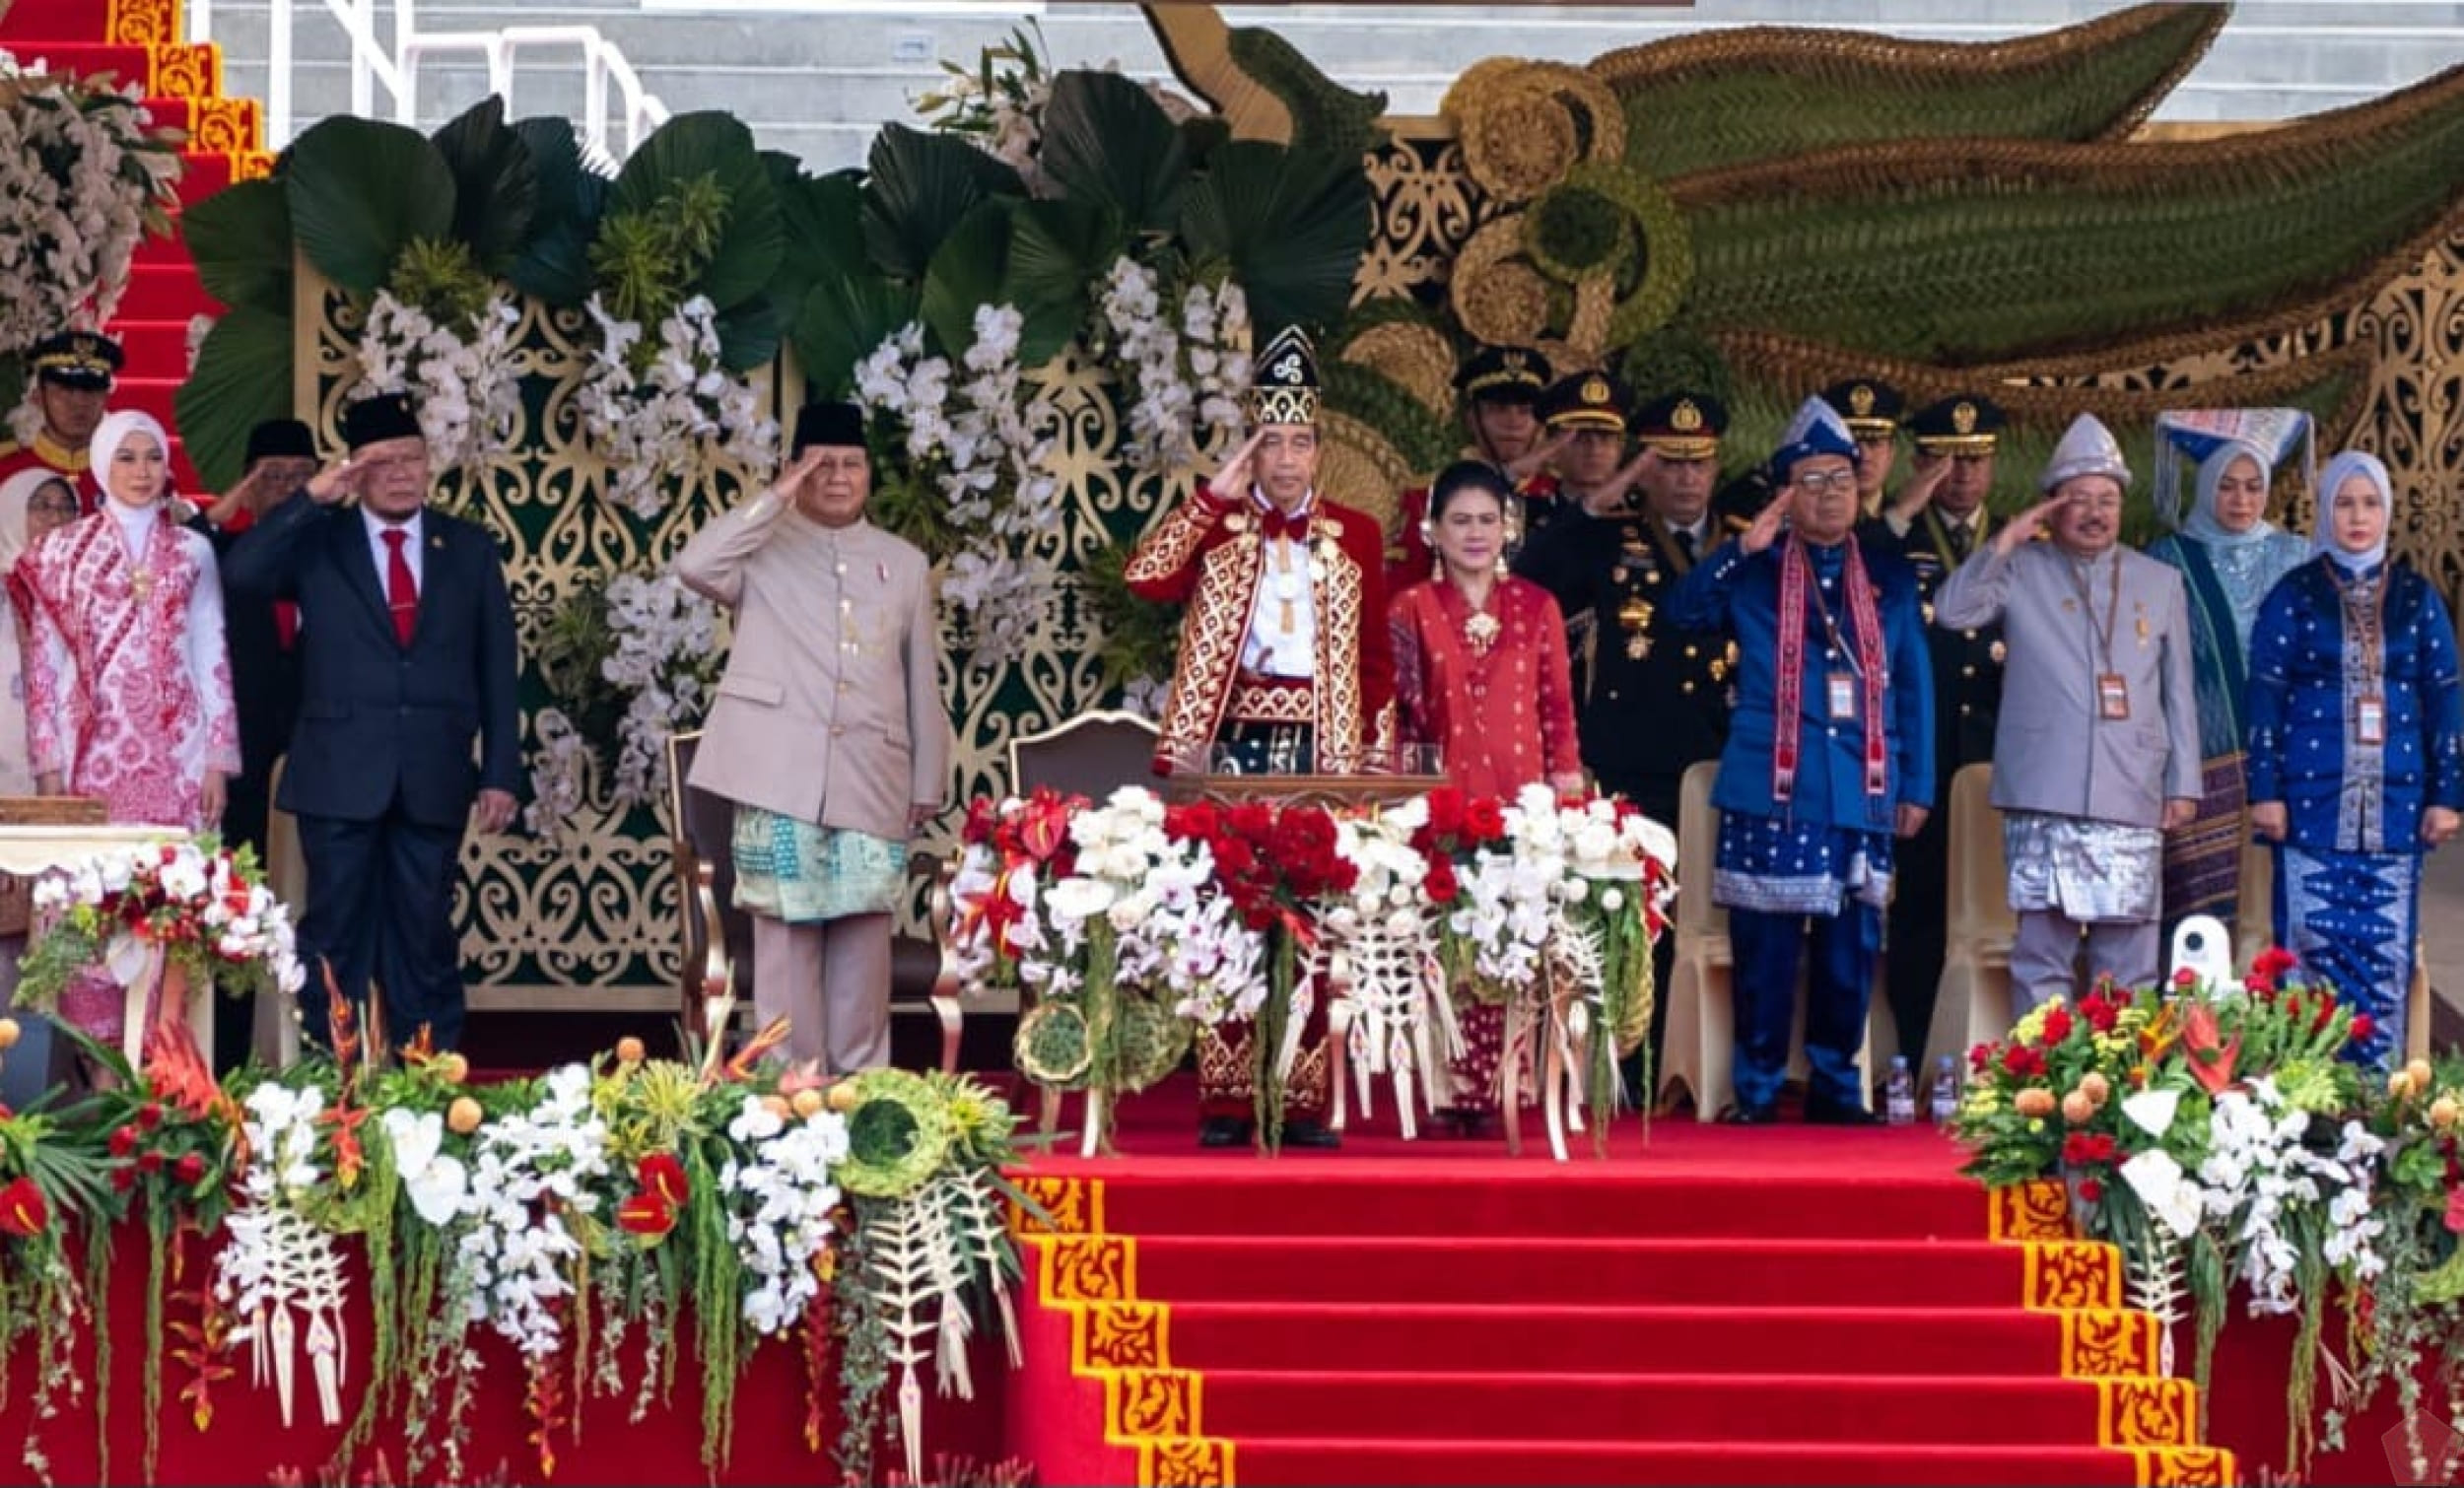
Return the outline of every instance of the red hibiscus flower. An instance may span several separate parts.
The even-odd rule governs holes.
[[[0,1190],[0,1234],[24,1238],[33,1237],[46,1228],[49,1222],[48,1206],[41,1192],[30,1177],[22,1177]]]
[[[1466,802],[1464,828],[1465,836],[1474,845],[1501,840],[1505,834],[1502,803],[1493,797],[1478,797]]]

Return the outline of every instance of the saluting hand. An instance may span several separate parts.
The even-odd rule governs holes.
[[[1747,555],[1757,554],[1769,548],[1777,539],[1784,528],[1793,494],[1791,487],[1783,486],[1761,509],[1752,522],[1739,538],[1740,548]]]
[[[1576,432],[1569,428],[1562,428],[1554,431],[1520,457],[1505,464],[1503,468],[1510,482],[1518,485],[1531,478],[1548,465],[1550,461],[1570,443]]]
[[[1204,489],[1223,501],[1234,501],[1246,496],[1252,484],[1251,466],[1257,449],[1265,438],[1266,431],[1262,428],[1253,432],[1218,471],[1205,482]]]
[[[1952,468],[1952,460],[1945,455],[1921,460],[1915,465],[1913,477],[1897,499],[1890,504],[1887,514],[1892,519],[1903,524],[1912,522],[1928,508]]]
[[[309,479],[304,490],[316,505],[329,506],[356,494],[360,475],[349,455],[328,464]]]
[[[2006,557],[2021,544],[2034,539],[2054,513],[2067,505],[2070,499],[2066,496],[2057,495],[2026,508],[2014,517],[1994,539],[1992,545],[1997,555]]]

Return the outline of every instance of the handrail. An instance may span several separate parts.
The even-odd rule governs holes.
[[[378,37],[377,0],[321,0],[350,42],[350,112],[363,117],[376,116],[376,89],[381,83],[398,123],[416,122],[419,68],[424,57],[474,54],[485,60],[490,90],[513,107],[516,55],[545,48],[578,51],[583,75],[584,103],[581,123],[586,146],[609,159],[621,159],[669,116],[668,108],[643,86],[640,76],[618,46],[589,25],[509,27],[491,32],[419,32],[413,0],[390,0],[390,45]],[[294,0],[268,0],[267,144],[276,151],[287,146],[293,134]],[[187,0],[188,40],[211,40],[211,0]],[[624,148],[621,155],[611,149],[610,87],[621,109]]]

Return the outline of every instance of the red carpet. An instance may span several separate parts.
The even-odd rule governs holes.
[[[1044,1482],[1295,1484],[1954,1483],[2137,1484],[2230,1481],[2231,1455],[2191,1446],[2195,1403],[2189,1385],[2157,1378],[2154,1322],[2121,1310],[2113,1251],[2054,1237],[2050,1191],[1999,1217],[1933,1130],[1728,1129],[1681,1121],[1621,1124],[1609,1160],[1508,1159],[1497,1142],[1352,1132],[1343,1153],[1198,1153],[1186,1091],[1167,1088],[1124,1110],[1123,1160],[1038,1159],[1028,1173],[1056,1233],[1037,1233],[1027,1368],[1010,1383],[1009,1449],[1039,1462]]]
[[[224,98],[219,47],[183,44],[179,0],[14,0],[0,19],[0,43],[28,68],[39,61],[58,72],[103,73],[142,87],[155,123],[186,132],[178,190],[182,204],[199,200],[237,179],[264,173],[271,161],[263,152],[261,109],[254,101]],[[171,398],[187,372],[187,327],[192,315],[221,313],[203,289],[177,236],[145,241],[136,254],[130,283],[113,319],[103,328],[120,340],[127,355],[110,406],[148,411],[173,432],[172,476],[174,490],[199,495],[200,484],[177,440]]]

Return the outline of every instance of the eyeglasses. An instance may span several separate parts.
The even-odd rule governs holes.
[[[1853,471],[1839,471],[1828,473],[1816,473],[1796,477],[1792,483],[1800,489],[1817,496],[1833,492],[1852,492],[1856,485],[1856,477]]]

